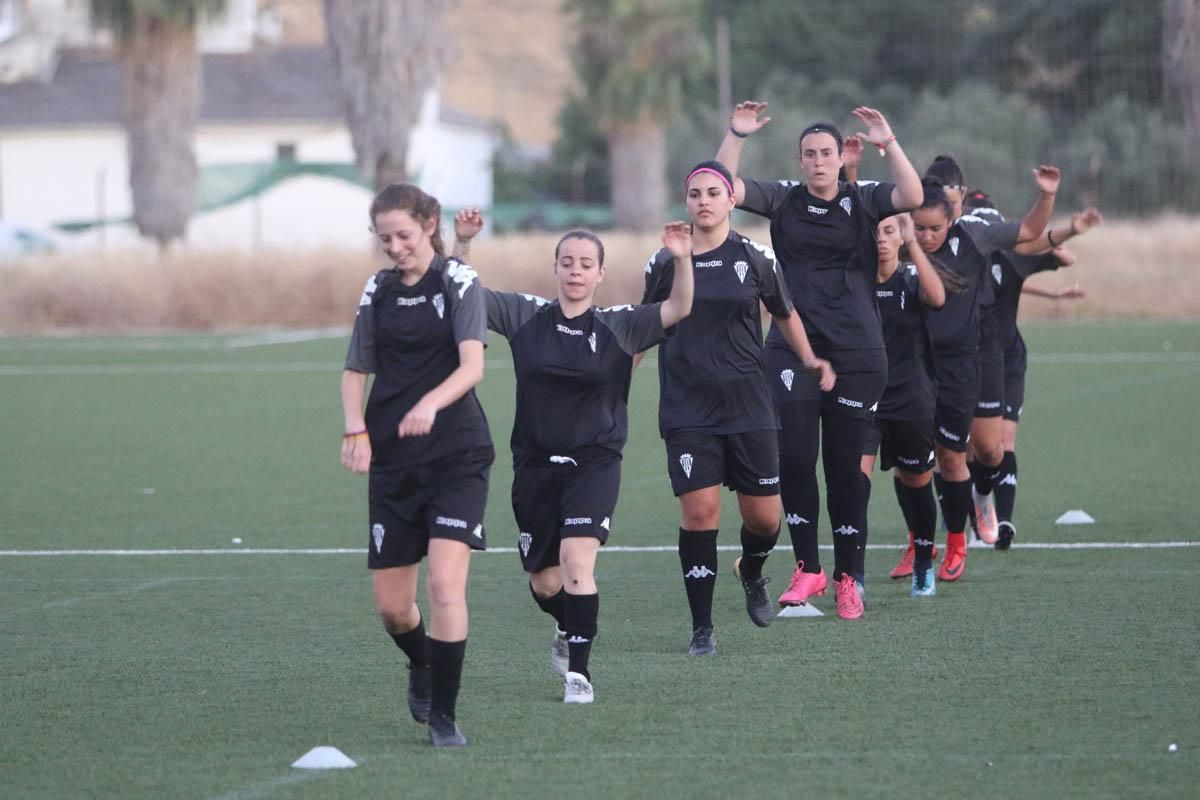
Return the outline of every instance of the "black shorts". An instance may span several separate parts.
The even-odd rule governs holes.
[[[979,354],[980,390],[975,409],[975,416],[982,418],[1000,417],[1004,413],[1005,397],[1005,361],[1004,350],[995,321],[986,316],[981,326],[981,336]]]
[[[876,419],[870,437],[877,447],[869,450],[866,455],[875,455],[878,448],[880,469],[886,471],[895,468],[912,473],[923,473],[933,469],[935,462],[934,434],[932,421],[906,420],[882,420]]]
[[[934,358],[937,393],[935,416],[935,434],[936,442],[946,448],[958,452],[966,452],[971,426],[980,392],[979,358],[977,353],[937,353]]]
[[[1027,350],[1023,339],[1018,335],[1014,341],[1005,350],[1004,412],[1003,419],[1015,422],[1019,422],[1023,406],[1025,394],[1025,380],[1027,365]]]
[[[819,384],[819,377],[809,372],[792,350],[775,347],[765,349],[769,382],[772,386],[776,406],[780,407],[793,402],[819,400],[822,414],[835,413],[869,419],[873,417],[887,384],[886,355],[882,357],[877,369],[841,369],[834,363],[837,379],[831,392],[821,392]],[[854,364],[863,368],[868,365],[864,360]]]
[[[518,547],[524,571],[534,573],[559,565],[560,540],[575,537],[592,537],[603,543],[607,542],[620,487],[621,459],[619,454],[611,452],[603,455],[577,456],[531,456],[515,469],[512,487],[512,505],[519,532]]]
[[[673,432],[666,439],[669,474],[674,495],[678,496],[696,490],[722,484],[739,493],[755,496],[779,495],[779,475],[778,430],[768,429],[728,434],[716,434],[705,431],[689,430]]]
[[[376,569],[412,565],[420,562],[427,553],[429,539],[436,538],[460,541],[477,550],[486,550],[486,533],[483,526],[490,468],[494,458],[493,447],[470,449],[432,462],[396,471],[370,473],[368,493],[370,529],[369,534],[368,569]]]

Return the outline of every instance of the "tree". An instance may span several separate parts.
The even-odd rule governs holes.
[[[117,57],[121,67],[122,119],[126,129],[134,223],[140,234],[157,241],[162,248],[185,234],[196,196],[197,168],[192,145],[202,97],[201,63],[195,29],[202,18],[224,11],[225,0],[92,0],[91,6],[94,22],[113,31],[117,41]]]
[[[578,46],[572,53],[595,123],[608,139],[614,223],[621,228],[644,230],[660,225],[667,205],[666,162],[666,129],[682,108],[689,83],[708,65],[709,53],[697,25],[703,10],[701,0],[569,0],[567,5],[578,25]]]
[[[1163,36],[1163,59],[1166,82],[1177,90],[1181,101],[1193,165],[1200,171],[1200,0],[1165,0]]]
[[[410,130],[418,120],[424,94],[435,83],[443,56],[441,22],[448,0],[324,0],[326,25],[343,92],[347,120],[360,172],[378,188],[408,179],[407,156]]]

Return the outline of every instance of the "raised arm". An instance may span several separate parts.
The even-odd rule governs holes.
[[[853,110],[854,116],[868,128],[867,132],[855,134],[856,138],[876,146],[887,161],[895,187],[892,193],[892,205],[899,211],[913,210],[921,205],[924,195],[920,177],[897,141],[884,115],[878,110],[866,107],[859,107]]]
[[[1094,207],[1090,207],[1082,211],[1073,214],[1069,220],[1053,226],[1046,226],[1045,230],[1036,238],[1029,242],[1021,241],[1015,249],[1017,253],[1028,255],[1041,253],[1051,249],[1059,248],[1063,243],[1072,238],[1082,235],[1094,227],[1103,223],[1103,218],[1100,212]]]
[[[1019,231],[1015,251],[1022,254],[1033,254],[1040,251],[1034,248],[1043,234],[1053,212],[1055,198],[1061,179],[1061,173],[1057,167],[1042,165],[1033,171],[1034,178],[1039,190],[1038,197],[1033,206],[1022,220]],[[1048,249],[1042,246],[1041,250]]]
[[[692,249],[691,227],[689,223],[678,221],[665,224],[662,238],[663,244],[671,253],[674,258],[674,272],[670,294],[660,307],[662,325],[664,329],[674,326],[691,312],[694,295],[694,277],[691,253]]]
[[[836,381],[836,374],[828,361],[817,357],[812,349],[801,321],[797,312],[793,309],[787,317],[774,317],[775,321],[788,344],[801,360],[806,369],[819,376],[819,384],[822,391],[827,392],[832,389]]]
[[[730,118],[730,125],[716,155],[716,160],[725,165],[733,176],[736,204],[742,204],[745,198],[745,184],[738,176],[741,155],[746,138],[770,122],[770,117],[761,116],[767,106],[767,102],[745,101],[737,104]]]
[[[909,213],[898,214],[899,227],[903,242],[907,249],[907,253],[917,269],[917,276],[922,302],[933,308],[940,308],[944,305],[946,297],[945,285],[928,257],[916,241],[915,227]]]
[[[363,410],[367,373],[347,369],[343,372],[341,380],[341,397],[344,415],[344,432],[340,456],[342,465],[347,469],[357,474],[366,474],[369,469],[372,452],[365,425]]]
[[[470,251],[471,240],[482,230],[484,223],[480,210],[475,207],[465,207],[456,213],[454,219],[455,240],[452,250],[452,256],[461,260],[466,259]]]

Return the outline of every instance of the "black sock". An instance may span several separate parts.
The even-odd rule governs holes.
[[[740,531],[742,551],[742,557],[739,568],[742,577],[753,581],[761,578],[763,566],[770,552],[777,542],[780,534],[780,529],[776,528],[774,533],[765,536],[752,533],[743,525]]]
[[[781,477],[781,497],[795,561],[804,563],[805,572],[819,573],[821,569],[819,552],[818,529],[820,510],[819,486],[814,472],[811,476]]]
[[[986,495],[992,492],[1000,470],[1000,465],[987,465],[976,459],[969,463],[972,481],[976,491],[979,495]]]
[[[564,630],[568,636],[569,659],[568,671],[579,673],[590,680],[588,664],[592,643],[596,635],[599,603],[597,593],[584,595],[565,594],[564,603]]]
[[[422,620],[410,631],[400,634],[388,632],[395,643],[407,656],[414,667],[426,667],[430,665],[430,655],[429,640]]]
[[[535,601],[542,611],[554,618],[558,626],[559,630],[565,630],[564,621],[564,602],[565,592],[561,587],[556,594],[549,597],[542,597],[537,594],[531,583],[530,588],[531,593]]]
[[[693,531],[680,528],[678,548],[688,601],[692,616],[693,630],[702,627],[712,627],[712,602],[717,572],[717,530]]]
[[[1002,460],[997,481],[995,487],[997,515],[999,521],[1012,522],[1018,481],[1017,476],[1017,462],[1015,452],[1011,451],[1006,451]]]
[[[944,508],[944,502],[945,482],[940,472],[934,471],[932,483],[934,487],[935,496],[940,508]],[[945,517],[943,512],[942,521],[942,528],[946,529]]]
[[[445,715],[451,719],[455,718],[456,701],[459,691],[466,644],[466,640],[448,642],[430,638],[429,643],[432,672],[432,698],[431,713]]]
[[[856,565],[853,575],[858,582],[865,586],[865,554],[867,550],[869,525],[869,516],[866,510],[869,506],[872,484],[871,478],[863,473],[862,478],[864,483],[866,500],[864,504],[863,524],[860,533]]]
[[[932,487],[929,483],[922,487],[903,487],[906,495],[906,501],[912,516],[912,527],[914,550],[914,569],[926,569],[931,565],[935,531],[937,520],[937,506]]]
[[[909,495],[906,486],[902,483],[898,477],[893,477],[893,483],[894,491],[907,528],[910,533],[914,532],[914,525],[912,517],[912,513],[909,504]]]
[[[958,481],[943,480],[942,501],[941,505],[948,532],[961,534],[965,532],[968,514],[972,504],[970,480]]]

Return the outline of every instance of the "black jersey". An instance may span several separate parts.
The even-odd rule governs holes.
[[[769,218],[771,235],[789,290],[816,354],[832,361],[835,369],[855,370],[865,363],[872,367],[880,361],[884,347],[874,295],[877,260],[876,231],[879,221],[898,212],[891,200],[894,184],[867,181],[840,184],[838,195],[829,202],[811,195],[804,184],[787,181],[770,182],[745,179],[745,199],[738,207]],[[774,326],[768,337],[768,347],[787,347],[781,333]]]
[[[877,410],[879,419],[905,420],[932,420],[934,412],[936,396],[931,355],[929,350],[926,317],[934,312],[921,300],[919,282],[915,265],[902,263],[887,281],[876,285],[876,296],[888,358],[888,374],[887,385]]]
[[[398,427],[405,414],[427,393],[437,386],[459,367],[458,343],[468,340],[486,341],[486,320],[483,294],[474,269],[456,260],[436,255],[429,269],[417,283],[406,287],[397,268],[381,270],[368,281],[360,300],[345,364],[346,369],[376,375],[366,404],[365,420],[372,448],[372,472],[387,472],[437,460],[464,450],[492,445],[487,422],[473,389],[437,413],[431,433],[423,436],[399,438]]]
[[[592,308],[573,318],[566,318],[559,303],[530,295],[486,292],[488,328],[505,336],[511,345],[517,385],[516,409],[511,442],[515,465],[532,456],[577,457],[590,448],[604,448],[620,454],[627,437],[627,407],[633,356],[663,339],[660,304]]]
[[[1020,223],[991,222],[979,216],[965,215],[949,227],[944,245],[931,256],[947,269],[959,275],[966,284],[962,291],[947,291],[946,302],[937,314],[927,319],[934,352],[956,353],[975,352],[979,347],[983,308],[994,303],[990,271],[991,256],[995,251],[1012,249],[1016,245],[1020,228]]]
[[[1006,348],[1012,345],[1018,337],[1017,319],[1022,288],[1025,279],[1038,272],[1058,270],[1062,264],[1052,252],[1031,257],[1010,251],[999,251],[992,255],[991,275],[995,300],[993,313],[1001,345]]]
[[[702,430],[718,434],[739,433],[780,427],[766,376],[759,301],[774,316],[789,316],[794,308],[772,250],[731,231],[729,238],[714,250],[692,255],[696,290],[691,314],[668,331],[659,349],[660,402],[659,411],[660,431],[664,438],[673,431]],[[674,257],[663,247],[646,264],[644,303],[660,302],[670,295],[674,274]]]

